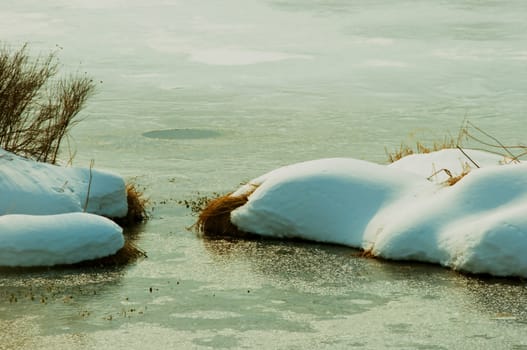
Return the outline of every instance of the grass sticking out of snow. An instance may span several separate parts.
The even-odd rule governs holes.
[[[240,230],[231,222],[230,215],[233,210],[247,203],[249,195],[253,192],[237,196],[225,195],[209,200],[200,212],[198,219],[195,225],[196,230],[204,237],[211,238],[236,237],[247,237],[252,235]]]
[[[128,183],[126,186],[127,198],[128,210],[126,216],[121,218],[110,218],[122,227],[131,227],[144,222],[150,217],[147,211],[147,207],[149,203],[149,198],[145,198],[144,192],[138,189],[136,183]]]
[[[460,146],[459,137],[455,139],[452,137],[445,137],[443,141],[435,142],[432,145],[428,146],[418,140],[414,148],[402,142],[399,148],[393,151],[389,151],[386,147],[385,150],[389,163],[392,163],[405,157],[409,155],[435,152],[443,149],[454,148]]]
[[[445,149],[458,148],[461,152],[468,142],[472,144],[468,148],[475,150],[480,150],[500,155],[510,162],[517,162],[527,155],[527,146],[521,145],[506,145],[492,135],[466,119],[462,124],[456,137],[450,135],[445,137],[440,141],[436,141],[431,145],[426,145],[420,141],[416,141],[415,148],[405,143],[401,143],[398,149],[390,151],[385,147],[385,151],[389,163],[395,162],[409,155],[416,154],[424,154],[439,151]]]

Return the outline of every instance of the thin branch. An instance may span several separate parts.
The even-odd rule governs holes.
[[[90,193],[92,181],[92,171],[94,164],[94,159],[92,159],[90,163],[89,172],[89,179],[86,197],[84,208],[84,210],[82,211],[86,212],[88,206]]]
[[[509,154],[511,158],[515,158],[515,156],[506,146],[501,143],[498,139],[484,131],[469,121],[466,123],[468,124],[484,135],[495,141],[497,144]]]
[[[461,151],[462,154],[471,162],[478,168],[480,168],[480,166],[469,156],[468,155],[460,146],[457,146],[456,148]]]

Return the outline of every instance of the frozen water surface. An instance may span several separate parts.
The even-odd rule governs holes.
[[[154,205],[153,219],[141,229],[140,246],[148,252],[149,258],[119,270],[0,270],[0,325],[3,347],[35,349],[241,348],[365,348],[440,349],[463,348],[523,348],[527,346],[527,289],[523,281],[475,278],[430,265],[394,263],[357,257],[355,251],[340,247],[288,242],[211,242],[200,240],[186,229],[195,219],[178,201],[203,193],[230,191],[243,182],[280,166],[309,159],[346,156],[380,162],[384,161],[384,147],[395,148],[403,140],[433,140],[457,129],[465,117],[510,145],[525,141],[527,38],[526,1],[263,1],[112,1],[18,0],[0,4],[0,29],[5,44],[16,47],[28,41],[34,53],[56,50],[65,70],[86,72],[99,82],[98,91],[83,112],[85,120],[74,129],[77,165],[86,167],[93,158],[96,167],[119,172],[144,186]],[[174,130],[211,130],[222,137],[143,137],[144,132]]]
[[[218,137],[221,135],[219,132],[213,130],[199,129],[168,129],[164,130],[154,130],[143,133],[142,135],[149,138],[160,139],[196,139]]]

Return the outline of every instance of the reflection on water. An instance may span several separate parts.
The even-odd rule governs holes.
[[[58,305],[73,303],[77,304],[84,300],[95,298],[99,295],[103,295],[118,287],[124,273],[123,268],[104,269],[71,269],[49,268],[1,268],[0,273],[0,302],[4,310],[7,304],[13,306],[9,313],[0,313],[0,319],[5,317],[9,318],[20,317],[28,311],[32,312],[33,308],[42,305],[48,305],[47,309],[52,309]]]
[[[362,288],[361,286],[384,281],[392,283],[402,283],[409,294],[419,293],[426,298],[442,297],[443,292],[453,293],[463,297],[466,307],[473,307],[492,318],[507,318],[527,323],[527,287],[526,283],[521,280],[464,275],[433,265],[423,263],[386,261],[361,257],[356,250],[344,247],[296,242],[268,240],[212,240],[204,239],[203,245],[218,263],[227,260],[233,260],[249,265],[255,273],[262,274],[282,286],[295,286],[295,288],[339,293],[347,289],[350,295]],[[374,294],[364,298],[369,300],[377,298]]]
[[[474,277],[466,280],[465,290],[476,307],[483,313],[496,319],[509,320],[515,320],[523,323],[527,326],[527,305],[524,300],[527,300],[527,286],[525,281],[514,281],[490,278],[482,279]]]

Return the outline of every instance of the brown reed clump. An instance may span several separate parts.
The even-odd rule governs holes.
[[[145,197],[143,192],[137,188],[137,185],[133,183],[128,183],[126,186],[128,210],[126,216],[121,218],[110,218],[122,227],[128,227],[142,223],[146,221],[150,217],[147,211],[147,207],[149,203],[149,199]]]
[[[0,147],[15,154],[32,158],[38,161],[56,163],[61,142],[65,139],[72,126],[78,122],[75,118],[93,92],[95,87],[93,80],[84,75],[72,75],[58,79],[54,78],[58,72],[58,64],[55,54],[51,54],[46,57],[38,57],[32,60],[27,51],[27,45],[23,45],[19,50],[12,52],[6,48],[0,48]]]
[[[367,249],[369,250],[364,250],[359,252],[358,255],[359,257],[366,258],[376,258],[378,257],[374,255],[372,249]]]
[[[250,193],[238,196],[224,195],[210,200],[207,204],[201,211],[195,226],[197,230],[203,237],[212,238],[237,237],[245,237],[252,236],[248,233],[240,230],[230,221],[230,215],[233,210],[244,205],[248,200]]]

